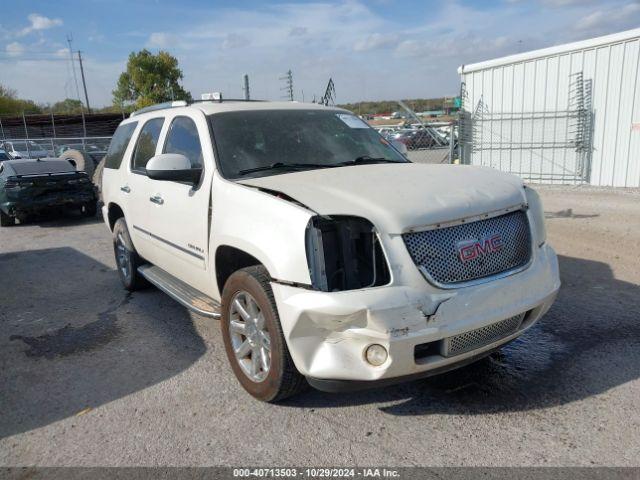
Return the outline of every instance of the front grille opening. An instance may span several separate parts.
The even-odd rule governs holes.
[[[485,346],[498,341],[517,332],[519,329],[525,314],[523,313],[489,325],[453,336],[444,339],[443,348],[443,356],[450,357],[468,352]]]
[[[514,270],[526,266],[531,259],[531,235],[526,211],[519,210],[500,216],[433,230],[403,234],[403,239],[412,259],[427,279],[437,285],[455,285]],[[462,260],[460,248],[465,245],[474,247],[473,255]],[[487,242],[497,238],[499,247],[488,248]]]
[[[475,350],[496,342],[528,327],[535,316],[534,309],[526,312],[477,329],[468,331],[463,333],[440,340],[417,345],[414,348],[414,360],[418,363],[428,357],[437,356],[448,358]]]
[[[416,361],[432,356],[442,356],[440,355],[442,340],[416,345],[414,348],[414,360]]]
[[[520,329],[525,329],[529,327],[533,322],[537,315],[537,314],[542,307],[538,307],[535,309],[533,309],[526,312],[523,319],[521,324]]]

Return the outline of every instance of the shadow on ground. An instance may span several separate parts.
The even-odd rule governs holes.
[[[173,301],[159,302],[155,289],[128,294],[122,287],[115,271],[72,248],[54,248],[41,250],[0,254],[0,332],[0,438],[37,428],[126,396],[172,377],[186,369],[206,352],[205,344],[194,328],[188,312]]]
[[[8,228],[12,229],[17,228],[33,226],[35,225],[41,228],[55,228],[73,226],[81,224],[90,224],[103,222],[102,216],[99,210],[95,216],[88,217],[83,215],[78,211],[69,209],[53,209],[30,215],[26,220]]]
[[[351,406],[374,403],[392,403],[380,409],[391,415],[422,415],[435,413],[476,415],[497,412],[530,410],[556,406],[576,401],[605,392],[637,378],[640,374],[640,286],[615,279],[607,264],[583,259],[559,256],[562,287],[556,303],[543,319],[523,336],[492,355],[472,365],[438,376],[376,390],[344,394],[328,394],[312,390],[285,403],[291,407],[319,408]]]
[[[158,303],[158,292],[152,289],[129,295],[122,289],[115,271],[69,247],[0,255],[0,322],[2,326],[0,340],[0,412],[0,438],[37,428],[118,399],[168,379],[189,367],[207,351],[186,310],[170,300]],[[285,408],[325,408],[378,404],[383,412],[393,415],[412,416],[436,413],[472,415],[553,407],[597,395],[637,378],[640,373],[640,321],[640,286],[614,279],[608,264],[569,257],[559,257],[563,285],[555,306],[533,329],[501,351],[471,366],[432,378],[371,391],[342,394],[329,394],[311,390],[281,404]],[[211,355],[224,355],[223,351],[213,351]],[[246,396],[238,401],[253,401]]]

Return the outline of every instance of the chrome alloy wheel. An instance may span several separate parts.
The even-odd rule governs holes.
[[[129,253],[126,246],[122,232],[119,232],[116,238],[116,259],[117,265],[121,272],[124,278],[129,278],[131,270],[131,263]]]
[[[262,382],[268,375],[271,362],[271,343],[264,316],[254,298],[247,291],[239,291],[233,298],[230,304],[229,321],[229,330],[233,349],[236,359],[244,373],[254,382]]]

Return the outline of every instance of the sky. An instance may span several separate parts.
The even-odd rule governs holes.
[[[459,87],[458,66],[465,64],[640,27],[640,0],[498,0],[490,1],[436,0],[328,0],[288,2],[249,0],[83,0],[30,1],[0,0],[0,83],[18,91],[18,96],[49,104],[68,97],[78,98],[66,38],[72,36],[72,49],[82,51],[90,105],[99,107],[111,104],[112,92],[131,52],[146,48],[154,52],[165,50],[177,57],[184,74],[183,85],[196,99],[204,92],[221,91],[227,98],[242,97],[242,76],[248,73],[252,98],[276,100],[284,97],[282,76],[289,68],[293,71],[295,99],[306,102],[322,95],[330,76],[335,82],[337,102],[411,98],[429,98],[457,94]],[[78,83],[81,75],[75,62]]]

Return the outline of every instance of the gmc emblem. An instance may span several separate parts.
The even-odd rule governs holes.
[[[479,240],[473,239],[460,241],[456,245],[457,252],[460,260],[464,263],[480,257],[483,257],[501,250],[503,246],[502,236],[499,234],[494,234]]]

